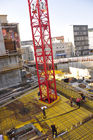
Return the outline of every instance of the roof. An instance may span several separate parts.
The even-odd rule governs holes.
[[[60,36],[56,37],[51,38],[53,39],[56,38],[58,40],[63,40],[64,38],[64,36]]]
[[[0,15],[1,16],[8,16],[6,15]]]

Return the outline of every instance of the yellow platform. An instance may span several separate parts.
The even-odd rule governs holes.
[[[13,102],[5,106],[0,108],[0,134],[6,135],[7,131],[8,131],[13,128],[18,128],[23,126],[26,124],[31,123],[38,129],[43,133],[41,134],[47,134],[45,133],[51,132],[51,126],[55,121],[55,124],[57,128],[58,134],[63,132],[64,131],[68,131],[68,133],[72,131],[77,126],[79,127],[87,119],[91,118],[91,117],[93,114],[89,111],[81,107],[79,110],[75,104],[74,107],[71,107],[69,101],[69,100],[62,96],[60,96],[58,101],[51,105],[43,104],[44,103],[38,100],[38,96],[37,94],[39,90],[38,88],[34,89],[35,90],[30,91],[20,98],[19,98]],[[43,116],[41,107],[46,105],[47,106],[46,113],[46,119],[43,119]],[[88,133],[91,134],[93,137],[93,133]],[[75,135],[74,133],[73,131],[73,135]],[[59,138],[56,139],[60,139],[60,136]]]
[[[70,98],[71,97],[73,96],[74,99],[79,98],[81,98],[80,92],[78,91],[74,88],[66,83],[57,81],[56,82],[57,91],[61,93],[61,94],[65,93],[63,94]],[[93,101],[88,99],[89,98],[86,98],[86,102],[84,102],[84,104],[89,110],[93,112]]]

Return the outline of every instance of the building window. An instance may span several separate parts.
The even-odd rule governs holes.
[[[56,51],[57,54],[60,54],[66,52],[63,50],[59,51]]]

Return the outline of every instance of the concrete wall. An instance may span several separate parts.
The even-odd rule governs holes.
[[[14,56],[10,55],[12,56],[4,57],[0,58],[0,90],[8,88],[14,86],[18,85],[21,81],[21,73],[20,69],[16,69],[12,70],[11,69],[18,66],[19,64],[19,56],[15,55],[17,56],[12,55]],[[5,71],[8,69],[9,69],[9,71]]]
[[[1,25],[0,23],[0,55],[6,54],[5,53],[5,47],[3,38]]]
[[[73,67],[77,68],[88,69],[92,78],[93,78],[93,62],[92,61],[86,62],[88,61],[84,62],[73,62],[62,64],[57,64],[57,68],[58,70],[63,69],[61,70],[69,72],[69,67]]]
[[[1,90],[14,86],[18,85],[21,81],[21,75],[20,70],[13,70],[15,71],[11,71],[3,74],[0,74],[0,90]]]
[[[8,56],[10,57],[5,57],[1,59],[0,60],[0,72],[3,68],[7,67],[10,67],[15,66],[19,64],[19,61],[18,56]]]

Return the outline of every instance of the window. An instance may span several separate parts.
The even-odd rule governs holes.
[[[76,32],[74,32],[74,35],[78,35],[78,33]]]
[[[56,51],[57,54],[60,54],[66,52],[63,50],[59,50],[61,51]]]

